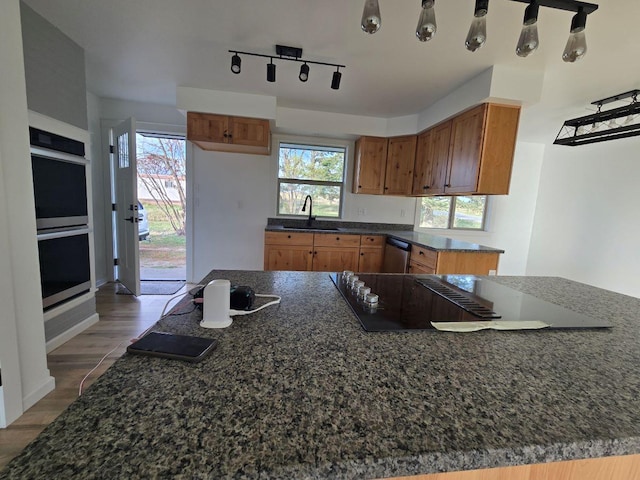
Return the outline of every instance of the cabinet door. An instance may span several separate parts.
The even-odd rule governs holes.
[[[370,194],[383,194],[388,141],[386,138],[374,137],[361,137],[356,143],[353,188],[353,193]]]
[[[193,112],[187,112],[187,139],[191,141],[197,141],[221,143],[228,143],[229,139],[229,116]]]
[[[360,249],[360,256],[357,271],[363,273],[380,273],[382,270],[384,255],[384,248],[378,247],[366,247],[362,246]]]
[[[419,196],[429,194],[432,187],[429,181],[429,179],[431,168],[431,160],[430,147],[433,128],[418,135],[417,139],[416,152],[412,190],[412,195],[415,195]]]
[[[384,194],[391,195],[410,195],[412,190],[413,168],[415,160],[417,136],[411,135],[402,137],[396,137],[388,139],[388,149],[386,163],[386,168]]]
[[[261,147],[269,147],[270,135],[269,121],[265,119],[237,117],[230,117],[230,129],[232,137],[231,142],[236,145],[241,145]]]
[[[312,267],[313,255],[312,246],[294,245],[287,246],[269,245],[265,245],[264,266],[264,270],[275,270],[310,271]]]
[[[452,120],[451,136],[449,154],[449,166],[447,182],[445,186],[445,193],[450,194],[475,192],[477,189],[482,147],[484,121],[486,110],[486,103],[460,115]]]
[[[359,248],[316,247],[314,247],[313,260],[313,271],[341,272],[344,270],[349,270],[356,271],[358,268],[359,254]]]

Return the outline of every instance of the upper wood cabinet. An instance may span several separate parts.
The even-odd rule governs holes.
[[[220,151],[266,155],[270,154],[270,128],[268,120],[252,118],[230,116],[193,112],[187,112],[187,138],[204,150]]]
[[[416,135],[388,138],[374,137],[361,137],[356,143],[353,193],[372,194],[405,195],[411,194],[411,182],[415,158],[416,140]]]
[[[418,135],[418,142],[412,195],[425,195],[508,194],[519,119],[520,107],[494,104],[481,104]]]
[[[411,195],[413,169],[415,161],[415,157],[417,137],[415,134],[410,136],[394,137],[388,140],[384,194],[393,195]]]
[[[373,194],[383,194],[384,190],[384,178],[386,169],[386,165],[388,142],[388,138],[372,137],[361,137],[356,141],[355,148],[355,163],[352,193]]]
[[[447,121],[440,125],[424,132],[418,136],[414,172],[412,195],[425,195],[444,194],[445,188],[449,155],[449,148],[451,132],[451,121]]]

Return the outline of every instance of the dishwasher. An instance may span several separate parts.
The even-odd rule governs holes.
[[[406,242],[389,237],[387,237],[384,254],[383,273],[407,273],[411,248],[411,243]]]

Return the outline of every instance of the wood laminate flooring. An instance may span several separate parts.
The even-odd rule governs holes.
[[[79,386],[82,379],[100,360],[104,355],[119,344],[121,345],[109,355],[102,364],[84,383],[84,390],[103,373],[124,353],[128,344],[157,321],[167,301],[172,296],[148,295],[137,297],[130,295],[116,295],[117,284],[110,283],[100,287],[96,295],[97,311],[100,317],[100,321],[47,355],[48,365],[51,375],[55,378],[56,388],[37,403],[6,429],[0,429],[0,470],[16,456],[51,422],[77,398]],[[188,285],[177,293],[187,292]],[[177,297],[170,305],[178,301]]]

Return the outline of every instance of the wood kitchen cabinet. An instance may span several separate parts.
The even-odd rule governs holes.
[[[355,164],[353,188],[353,193],[399,195],[409,195],[411,191],[417,136],[413,135],[398,137],[387,138],[377,137],[361,137],[356,143]]]
[[[288,232],[283,233],[277,232],[265,232],[264,261],[264,270],[270,271],[275,270],[306,271],[312,271],[313,253],[313,240],[314,234],[310,233]]]
[[[361,235],[359,261],[357,271],[363,273],[378,273],[382,271],[382,269],[384,258],[384,248],[386,237],[385,235]]]
[[[369,194],[384,194],[384,180],[386,169],[388,142],[388,138],[374,137],[361,137],[356,141],[355,148],[355,166],[353,182],[353,193]]]
[[[519,119],[520,107],[516,106],[485,103],[460,114],[424,132],[419,135],[412,192],[413,195],[433,195],[508,194]]]
[[[494,252],[436,251],[413,245],[410,256],[409,273],[414,274],[460,274],[487,275],[492,271],[497,271],[500,252]]]
[[[360,235],[329,234],[325,233],[315,233],[314,238],[313,271],[338,271],[349,270],[356,271],[358,267],[360,241]]]
[[[269,120],[253,118],[229,116],[195,112],[187,112],[187,139],[205,150],[258,154],[266,155],[270,154],[270,129]]]
[[[420,196],[425,195],[436,195],[445,193],[445,187],[449,157],[449,149],[452,121],[447,121],[425,132],[418,136],[414,170],[414,175],[412,189],[412,195]]]
[[[411,135],[407,136],[389,138],[388,143],[386,165],[386,170],[384,184],[384,194],[391,195],[410,195],[412,188],[413,166],[414,168],[417,137],[416,135]]]

